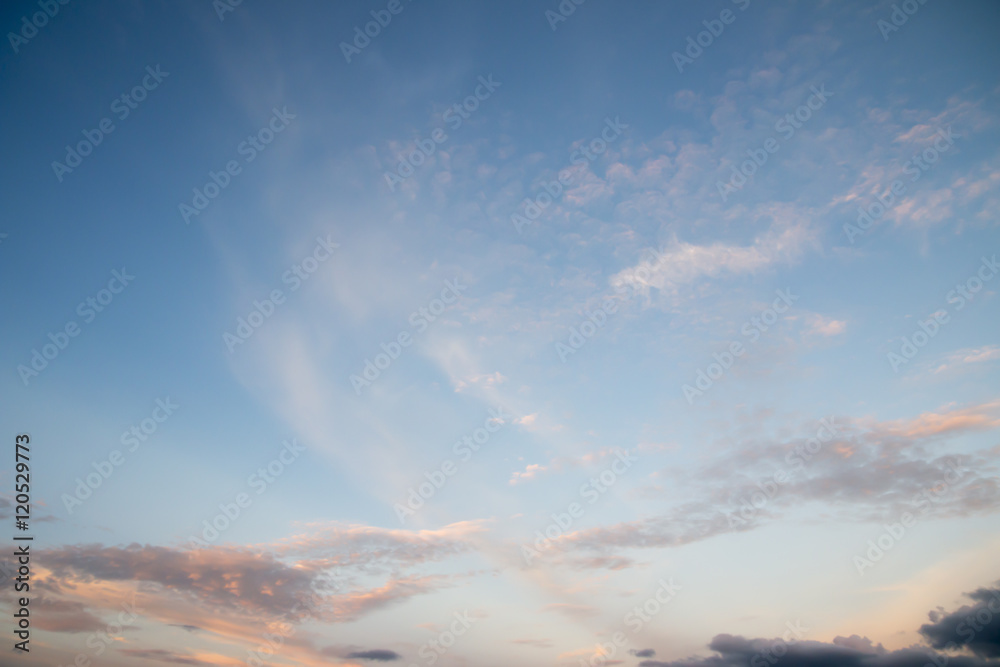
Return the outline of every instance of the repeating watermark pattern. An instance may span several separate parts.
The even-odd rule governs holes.
[[[943,646],[944,652],[939,653],[924,647],[915,647],[926,653],[929,660],[923,667],[945,667],[949,662],[949,656],[947,652],[955,652],[968,645],[974,640],[977,634],[990,626],[995,614],[1000,614],[1000,594],[995,590],[989,590],[993,598],[988,602],[981,602],[982,606],[973,613],[965,616],[955,627],[955,633],[964,639],[962,645],[950,640]]]
[[[915,647],[927,654],[929,661],[922,667],[945,667],[949,662],[949,656],[947,652],[955,652],[970,645],[975,639],[978,633],[991,627],[994,616],[1000,614],[1000,591],[986,589],[982,592],[988,593],[993,598],[988,601],[978,594],[975,598],[979,603],[972,608],[973,612],[966,615],[954,626],[954,633],[963,639],[961,644],[954,641],[947,641],[943,647],[944,652],[939,653],[924,647]],[[964,654],[959,657],[965,658]]]
[[[219,503],[220,512],[210,520],[204,520],[201,538],[191,535],[188,542],[193,546],[208,547],[239,518],[243,511],[252,505],[253,499],[247,492],[239,492],[231,503]],[[287,467],[294,463],[306,448],[298,444],[296,439],[284,440],[278,456],[249,476],[245,482],[259,495],[265,492],[283,473]]]
[[[544,15],[554,33],[557,29],[559,23],[565,22],[576,11],[577,7],[583,4],[587,0],[561,0],[557,7],[557,12],[550,9],[545,11]]]
[[[231,355],[235,351],[236,345],[243,345],[276,312],[277,308],[285,303],[286,296],[282,290],[275,288],[262,300],[254,300],[252,309],[245,318],[241,316],[236,319],[235,335],[227,331],[222,334],[222,339]],[[289,286],[289,292],[294,294],[332,255],[334,250],[341,246],[331,241],[329,233],[326,238],[318,236],[312,253],[299,262],[295,263],[282,274],[282,282]]]
[[[717,189],[725,204],[730,195],[742,189],[750,177],[766,164],[771,156],[781,149],[781,141],[773,135],[764,141],[761,148],[746,150],[749,158],[743,162],[738,170],[735,164],[731,165],[732,174],[728,182],[717,181]],[[775,130],[786,141],[790,140],[799,129],[813,116],[813,112],[820,110],[833,94],[826,90],[824,83],[819,88],[811,85],[812,94],[795,111],[786,114],[775,123]]]
[[[720,13],[719,18],[701,21],[707,30],[699,32],[695,37],[687,36],[686,56],[678,51],[673,52],[672,57],[679,73],[683,73],[684,66],[690,65],[703,54],[705,49],[711,46],[724,31],[726,26],[734,23],[737,15],[730,9],[723,9]],[[738,5],[741,11],[745,11],[751,4],[751,0],[731,0],[734,4]]]
[[[887,352],[887,360],[894,373],[898,373],[899,368],[914,358],[920,349],[927,345],[929,341],[937,335],[942,326],[950,322],[951,315],[944,308],[935,312],[925,320],[918,320],[918,329],[909,336],[903,336],[898,353],[894,351]],[[955,312],[961,311],[967,302],[971,302],[976,294],[983,289],[985,283],[990,281],[1000,270],[995,253],[991,259],[981,257],[981,264],[976,273],[947,293],[946,304],[956,304]]]
[[[274,632],[266,632],[261,635],[261,641],[255,649],[247,649],[247,657],[244,663],[247,667],[262,667],[283,645],[286,639],[294,635],[296,631],[294,624],[281,620],[269,624],[269,628]],[[310,603],[299,601],[292,608],[292,613],[296,613],[304,607],[308,608]]]
[[[526,198],[522,203],[524,214],[515,213],[511,215],[511,221],[519,235],[524,226],[537,219],[546,208],[559,199],[574,181],[576,176],[575,172],[570,166],[559,172],[556,180],[542,183],[543,192],[539,192],[534,198]],[[600,135],[585,143],[571,154],[570,159],[572,165],[585,166],[594,161],[607,150],[610,144],[615,141],[629,126],[620,121],[620,117],[616,116],[613,122],[610,118],[605,118],[605,126]]]
[[[927,0],[904,0],[901,5],[893,4],[891,13],[888,21],[884,19],[880,19],[875,23],[882,35],[886,43],[889,39],[890,34],[897,31],[919,10],[920,6],[926,4]]]
[[[429,138],[417,140],[415,149],[400,162],[395,171],[384,171],[384,177],[391,191],[395,192],[396,187],[415,172],[416,168],[424,164],[436,151],[438,146],[448,141],[449,137],[440,126],[432,131]],[[479,85],[477,85],[473,92],[460,103],[455,103],[442,114],[442,121],[448,124],[453,131],[459,129],[479,107],[481,103],[488,99],[503,83],[494,80],[492,72],[486,78],[478,76]]]
[[[1000,593],[995,589],[989,591],[993,598],[987,602],[981,599],[982,606],[973,613],[965,616],[955,627],[956,634],[963,639],[966,646],[974,640],[977,634],[990,627],[995,615],[1000,615]],[[925,665],[925,667],[944,667],[948,660],[948,656],[932,654],[933,665]],[[954,642],[949,642],[944,646],[945,650],[953,650],[959,648]]]
[[[576,521],[584,516],[586,509],[580,502],[573,501],[567,506],[565,512],[551,514],[553,521],[543,530],[536,530],[534,545],[521,544],[521,552],[527,565],[531,565],[532,561],[553,546],[559,538],[569,533]],[[627,450],[619,449],[615,453],[615,461],[597,476],[582,484],[579,490],[579,496],[587,500],[589,505],[595,504],[639,458]]]
[[[620,304],[618,299],[609,296],[604,299],[599,307],[593,311],[585,309],[585,320],[577,326],[571,326],[569,335],[566,344],[559,340],[555,344],[555,349],[561,361],[565,363],[570,355],[575,353],[602,328],[606,325],[610,316],[617,313]],[[618,285],[615,290],[624,293],[627,289],[622,285]]]
[[[471,617],[469,610],[464,610],[461,614],[455,611],[453,615],[454,619],[448,629],[440,631],[436,637],[425,642],[418,650],[418,655],[428,665],[433,665],[454,646],[458,639],[466,634],[476,620]],[[414,663],[410,663],[409,667],[419,667]]]
[[[699,369],[694,384],[683,384],[682,390],[689,405],[693,405],[695,397],[700,397],[714,385],[734,364],[747,350],[741,341],[732,341],[722,353],[713,353],[714,362],[708,364],[705,370]],[[740,329],[741,334],[749,338],[751,343],[756,343],[762,334],[778,321],[779,315],[785,313],[800,298],[792,294],[787,287],[784,291],[776,290],[777,297],[770,307],[761,312],[760,316],[752,317],[744,323]]]
[[[406,330],[399,332],[396,337],[387,344],[383,342],[380,346],[383,352],[375,354],[374,361],[366,358],[364,368],[360,374],[352,374],[349,378],[357,396],[361,395],[363,389],[370,386],[401,355],[403,350],[412,344],[414,335],[423,333],[446,310],[448,305],[455,303],[468,286],[460,283],[458,277],[453,281],[445,280],[445,286],[438,298],[432,299],[426,307],[422,307],[409,315],[408,322],[415,330],[413,334]]]
[[[8,32],[8,39],[15,54],[19,54],[19,49],[38,34],[38,30],[46,26],[60,11],[60,7],[68,4],[70,0],[39,0],[38,5],[42,11],[34,12],[29,20],[28,15],[22,16],[20,29],[18,33]]]
[[[226,14],[235,11],[236,8],[242,4],[243,0],[214,0],[212,5],[215,10],[220,22],[224,22]]]
[[[316,580],[310,585],[310,593],[299,597],[293,606],[273,621],[267,624],[267,628],[274,631],[261,634],[261,642],[256,648],[247,650],[247,657],[244,663],[247,667],[261,667],[273,657],[277,655],[278,650],[283,646],[286,639],[292,637],[297,631],[294,622],[299,619],[299,613],[319,619],[323,610],[320,600],[327,593],[340,591],[342,587],[337,578],[344,576],[341,567],[336,567],[329,573],[334,579],[323,579],[322,590],[316,590]]]
[[[296,601],[290,610],[274,621],[268,624],[268,629],[274,632],[266,632],[261,635],[262,642],[254,649],[247,649],[247,657],[244,663],[247,667],[262,667],[283,645],[286,639],[291,637],[297,632],[294,624],[285,620],[290,616],[294,619],[301,611],[314,616],[319,613],[319,606],[312,597],[305,597]]]
[[[243,168],[238,160],[233,159],[228,161],[223,169],[218,172],[208,171],[209,179],[201,188],[192,188],[193,196],[190,204],[182,202],[177,206],[185,224],[190,224],[192,216],[199,216],[209,205],[231,182],[233,178],[241,173]],[[289,112],[286,105],[280,112],[277,108],[272,108],[272,115],[268,122],[254,135],[250,135],[236,147],[237,154],[244,157],[244,163],[249,164],[273,142],[276,136],[285,130],[296,115]]]
[[[633,635],[637,634],[662,611],[682,587],[674,583],[672,576],[666,581],[662,578],[657,581],[659,586],[654,593],[641,604],[636,606],[624,615],[622,623],[629,627]],[[631,640],[623,631],[618,631],[612,634],[609,642],[599,642],[595,647],[595,652],[588,661],[582,658],[578,661],[582,667],[596,667],[614,659],[616,664],[623,662],[620,659],[616,660],[619,650],[623,651],[622,656],[630,654],[638,657],[641,652],[631,647]]]
[[[458,472],[459,466],[452,459],[446,459],[436,468],[423,474],[426,479],[415,488],[411,487],[407,489],[408,495],[404,503],[395,503],[394,509],[401,524],[405,524],[406,518],[413,515],[445,485],[448,479]],[[484,421],[483,426],[475,429],[454,443],[452,450],[455,455],[461,457],[461,462],[467,462],[490,440],[491,436],[512,419],[512,415],[504,413],[503,407],[489,410],[489,417]]]
[[[120,449],[110,451],[106,459],[91,464],[95,471],[86,475],[84,479],[76,478],[77,485],[73,494],[63,493],[61,498],[68,514],[72,515],[75,507],[82,505],[114,472],[114,470],[125,462],[125,457]],[[152,410],[151,415],[121,434],[120,442],[123,446],[127,446],[130,453],[136,451],[141,444],[146,442],[158,430],[159,425],[167,421],[180,406],[172,402],[169,396],[164,399],[155,399],[156,407]]]
[[[804,637],[809,628],[802,628],[801,623],[798,619],[793,623],[787,620],[785,625],[787,629],[782,636],[768,646],[752,656],[749,662],[750,667],[771,667],[787,654],[788,647]]]
[[[137,589],[133,591],[131,600],[120,604],[122,609],[114,620],[108,622],[103,630],[92,632],[85,641],[86,646],[93,651],[94,657],[100,657],[106,650],[117,642],[122,641],[124,636],[124,630],[134,625],[145,610],[136,604],[136,593],[148,584],[140,583]],[[72,662],[67,664],[66,667],[89,667],[92,663],[86,652],[78,652]]]
[[[648,285],[651,278],[669,259],[668,254],[659,252],[654,249],[649,249],[656,262],[642,263],[634,273],[634,281],[627,283],[623,281],[614,286],[614,291],[618,298],[610,296],[604,298],[599,306],[592,312],[589,308],[584,311],[585,319],[577,326],[571,326],[566,342],[556,341],[555,350],[564,364],[570,355],[574,354],[601,329],[606,325],[611,315],[617,314],[622,301],[628,301],[641,291],[640,286]]]
[[[756,484],[759,490],[751,492],[749,497],[744,496],[740,498],[739,507],[732,511],[723,511],[727,519],[727,526],[732,527],[742,526],[755,519],[757,511],[763,509],[776,495],[780,485],[785,484],[798,472],[804,471],[806,463],[819,453],[823,446],[834,438],[839,430],[832,417],[820,419],[820,425],[815,437],[809,439],[803,444],[797,445],[785,455],[784,461],[792,470],[780,467],[771,475],[771,479],[763,479]]]
[[[17,367],[17,371],[24,385],[28,387],[30,378],[36,377],[68,347],[71,339],[79,335],[82,329],[76,320],[69,320],[62,328],[55,333],[48,332],[49,343],[43,345],[40,352],[34,347],[31,352],[30,367],[21,364]],[[107,282],[107,287],[98,291],[95,296],[89,297],[77,306],[76,311],[85,324],[89,324],[112,303],[116,294],[120,294],[136,277],[127,273],[124,266],[121,271],[112,270],[112,278]]]
[[[945,495],[953,485],[957,484],[963,477],[965,470],[959,468],[955,462],[949,462],[943,471],[943,480],[933,487],[924,490],[912,499],[911,504],[914,510],[920,510],[916,514],[910,511],[905,511],[901,513],[897,522],[883,525],[883,532],[874,540],[868,540],[868,548],[864,555],[854,555],[853,564],[862,577],[866,568],[872,567],[905,536],[908,529],[916,525],[920,517],[926,515],[931,509],[931,505],[940,501],[941,496]]]
[[[83,138],[74,146],[66,145],[66,155],[63,163],[54,160],[51,164],[56,178],[61,183],[64,177],[82,164],[84,158],[90,155],[98,145],[102,143],[105,137],[115,130],[115,125],[111,118],[105,117],[98,123],[96,129],[82,129]],[[162,72],[158,63],[155,68],[151,66],[146,67],[146,74],[140,83],[118,97],[110,104],[110,110],[118,117],[119,121],[124,121],[147,97],[149,93],[158,88],[165,78],[169,76],[169,72]]]
[[[846,224],[842,227],[852,245],[858,236],[869,231],[877,220],[892,208],[902,197],[906,190],[906,184],[901,180],[895,179],[882,195],[876,195],[876,199],[866,208],[859,206],[856,225]],[[953,146],[955,138],[961,138],[961,135],[954,135],[950,125],[945,129],[938,129],[933,145],[915,155],[903,165],[903,173],[911,176],[910,181],[915,182],[938,161],[939,155]]]
[[[660,613],[667,603],[671,601],[682,587],[674,582],[671,576],[667,582],[662,579],[658,579],[659,586],[655,592],[640,605],[636,606],[624,615],[623,623],[629,627],[633,634],[638,634],[652,618]]]
[[[400,0],[389,0],[386,9],[371,10],[370,14],[374,20],[365,23],[363,32],[360,26],[355,26],[352,43],[342,41],[339,46],[348,64],[352,63],[352,57],[360,54],[391,22],[393,16],[401,13],[406,8]]]

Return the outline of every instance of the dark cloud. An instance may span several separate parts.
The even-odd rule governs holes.
[[[361,651],[349,653],[346,657],[350,659],[356,659],[382,661],[393,661],[402,658],[399,654],[390,650],[378,649]]]
[[[858,647],[858,639],[871,645],[866,639],[837,637],[830,643],[807,641],[788,643],[781,639],[748,639],[721,633],[714,638],[708,647],[717,654],[707,657],[696,657],[673,661],[643,660],[638,667],[920,667],[949,665],[949,667],[997,667],[998,663],[967,656],[948,656],[925,649],[910,648],[889,652],[879,647],[872,649]]]
[[[931,623],[921,626],[920,632],[934,648],[943,649],[966,647],[976,655],[986,658],[1000,658],[1000,581],[991,588],[982,588],[965,595],[976,603],[972,605],[966,605],[951,613],[940,611],[930,612]]]
[[[173,627],[178,627],[183,629],[189,632],[194,632],[201,631],[201,628],[197,626],[184,624],[169,624]]]
[[[715,654],[707,657],[693,657],[672,661],[643,660],[638,667],[946,667],[1000,667],[1000,644],[1000,586],[981,588],[967,595],[976,604],[964,606],[954,612],[948,613],[941,609],[929,613],[931,623],[921,626],[920,633],[929,640],[930,647],[913,646],[889,652],[880,644],[874,645],[870,639],[856,635],[835,638],[831,643],[790,639],[786,632],[785,638],[769,639],[749,639],[728,634],[715,635],[708,648]],[[963,648],[969,648],[975,655],[963,655],[954,653]],[[633,654],[640,657],[652,656],[646,651],[637,651]]]
[[[628,652],[636,657],[645,658],[655,657],[655,649],[646,649],[638,650],[632,649]]]
[[[598,556],[575,559],[576,566],[582,569],[600,569],[621,570],[631,568],[635,563],[632,559],[620,556],[612,556],[610,557]]]

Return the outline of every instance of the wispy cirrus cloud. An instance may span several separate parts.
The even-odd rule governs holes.
[[[596,565],[613,569],[623,549],[676,547],[729,532],[750,530],[790,513],[805,503],[822,503],[832,515],[853,521],[890,520],[912,506],[914,497],[939,485],[947,465],[962,471],[962,476],[947,495],[926,508],[935,518],[968,516],[1000,510],[1000,452],[988,450],[970,454],[941,452],[939,446],[944,439],[1000,428],[1000,403],[990,403],[926,413],[910,419],[881,422],[835,418],[837,434],[812,455],[805,448],[807,437],[788,441],[741,441],[720,451],[717,461],[675,478],[684,500],[663,499],[671,508],[655,516],[567,533],[554,540],[558,560],[585,568]],[[787,475],[771,499],[748,520],[732,521],[728,515],[737,512],[739,499],[759,491],[758,482],[770,479],[777,468]],[[588,561],[582,554],[592,554],[606,560]]]
[[[994,345],[987,345],[977,348],[964,348],[948,354],[945,358],[934,366],[930,373],[936,375],[966,369],[975,364],[984,364],[995,361],[1000,360],[1000,346]]]

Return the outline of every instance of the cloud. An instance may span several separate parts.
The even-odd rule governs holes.
[[[847,325],[846,321],[827,318],[821,315],[815,314],[807,318],[807,326],[806,333],[819,336],[830,337],[839,335],[846,331]]]
[[[450,578],[443,575],[430,575],[422,577],[411,577],[391,580],[385,585],[379,588],[336,598],[334,605],[335,609],[335,618],[339,621],[346,622],[355,620],[366,614],[379,610],[421,594],[427,593],[442,587]]]
[[[644,649],[640,650],[630,649],[629,653],[637,657],[644,658],[654,657],[656,653],[654,649]]]
[[[565,603],[554,603],[543,606],[543,611],[558,612],[574,618],[588,618],[597,614],[598,610],[594,607],[588,605]]]
[[[365,589],[356,585],[346,592],[321,595],[330,572],[323,561],[288,561],[269,549],[220,546],[189,550],[133,544],[126,546],[76,545],[41,551],[37,557],[45,568],[39,573],[38,588],[63,598],[39,597],[39,627],[57,632],[87,632],[106,628],[103,612],[119,612],[125,592],[117,582],[138,581],[141,589],[153,592],[138,603],[132,599],[143,619],[190,632],[202,632],[255,646],[260,642],[259,628],[289,628],[308,620],[321,623],[356,622],[366,615],[447,586],[459,575],[392,576],[384,584]],[[307,661],[345,655],[349,647],[338,648],[336,653],[324,653],[307,631],[285,639],[284,652]],[[136,653],[130,657],[179,664],[229,664],[223,657],[210,654],[189,655],[154,650]]]
[[[137,658],[147,659],[170,664],[195,665],[205,665],[210,664],[201,661],[190,655],[176,653],[172,651],[157,649],[122,649],[121,653],[130,657]]]
[[[907,438],[925,438],[967,431],[985,431],[1000,427],[1000,400],[941,413],[928,412],[911,419],[888,422],[885,426],[886,433]]]
[[[457,522],[434,530],[389,529],[371,526],[338,522],[315,522],[298,524],[306,531],[261,547],[271,549],[285,556],[306,557],[316,559],[313,563],[316,567],[351,567],[368,573],[381,572],[397,572],[402,568],[448,559],[474,550],[477,537],[486,531],[487,520]]]
[[[692,283],[701,278],[712,278],[726,275],[737,276],[756,273],[779,264],[790,264],[799,258],[807,246],[815,242],[814,232],[802,223],[774,222],[771,227],[747,246],[718,243],[699,245],[675,240],[659,252],[651,251],[652,256],[616,274],[609,282],[615,287],[626,287],[644,293],[651,287],[670,293],[675,292],[679,286]]]
[[[972,364],[986,363],[992,361],[1000,360],[1000,346],[992,345],[988,345],[978,348],[966,348],[958,350],[946,356],[944,360],[933,369],[932,374],[939,374],[956,370]]]
[[[547,470],[546,466],[539,464],[528,464],[523,472],[514,471],[509,482],[510,485],[516,485],[536,478],[541,473]]]
[[[904,510],[917,514],[917,499],[933,492],[931,499],[920,501],[919,516],[935,518],[971,516],[1000,509],[1000,451],[982,451],[972,454],[936,453],[944,439],[1000,427],[1000,402],[994,402],[921,414],[912,419],[885,421],[832,419],[838,432],[823,445],[811,455],[806,449],[810,439],[803,437],[781,442],[774,440],[740,442],[722,452],[713,462],[675,476],[674,501],[660,515],[572,532],[553,539],[554,553],[568,555],[566,562],[577,567],[602,566],[615,569],[619,549],[679,546],[729,532],[750,530],[797,510],[808,503],[823,503],[830,518],[854,521],[896,521]],[[748,514],[741,512],[741,503],[761,491],[758,482],[774,488],[765,502]],[[961,477],[940,490],[947,468],[960,470]],[[575,551],[592,552],[604,561],[576,557]],[[780,485],[772,481],[779,470],[785,474]],[[653,492],[654,497],[668,494],[661,487]]]
[[[14,516],[12,509],[14,506],[10,499],[14,496],[6,496],[6,494],[0,494],[0,520],[8,519]],[[62,520],[50,514],[34,514],[32,520],[36,523],[42,522],[49,523],[59,522]],[[45,506],[44,502],[39,502],[38,505]]]
[[[490,388],[504,383],[508,379],[499,372],[495,372],[491,374],[484,374],[472,376],[463,380],[456,380],[455,385],[455,391],[460,393],[464,391],[468,391],[470,387],[474,385],[483,388]]]
[[[201,630],[201,628],[197,626],[186,624],[169,624],[172,626],[181,628],[189,632],[196,632]]]
[[[356,659],[382,661],[392,661],[401,659],[401,655],[391,650],[379,649],[351,652],[346,657],[350,659]]]
[[[538,413],[533,413],[520,418],[515,419],[514,423],[524,426],[529,427],[535,423]]]
[[[620,448],[609,447],[575,456],[563,456],[552,458],[547,465],[539,464],[528,464],[523,472],[513,472],[509,484],[514,485],[537,478],[543,473],[558,472],[565,470],[571,470],[589,466],[595,466],[606,460],[614,458],[622,452]]]
[[[905,169],[908,160],[933,144],[939,130],[953,126],[956,146],[960,149],[972,141],[975,134],[996,123],[983,101],[970,101],[953,96],[942,111],[870,109],[860,131],[845,139],[857,154],[854,160],[868,165],[860,170],[855,182],[846,193],[833,197],[833,204],[850,204],[847,214],[856,219],[858,206],[869,207],[877,196],[884,194],[894,180],[900,180],[907,188],[878,221],[891,221],[898,228],[922,229],[945,222],[952,224],[960,223],[963,217],[955,205],[968,206],[976,199],[995,190],[993,174],[997,172],[996,159],[971,167],[962,175],[950,177],[952,171],[961,168],[953,156],[954,148],[949,148],[942,156],[942,162],[953,163],[947,167],[934,167],[925,178],[944,187],[910,187],[911,179]],[[988,217],[999,209],[996,197],[989,197],[973,209],[977,218]],[[864,150],[854,139],[867,136],[871,147]],[[883,137],[894,137],[888,143]]]
[[[940,611],[932,611],[929,615],[932,622],[921,626],[919,631],[928,641],[932,647],[939,649],[949,649],[957,647],[966,647],[976,655],[985,658],[1000,658],[1000,581],[991,588],[981,588],[965,595],[976,602],[972,605],[966,605],[951,613]]]
[[[620,556],[593,556],[595,557],[578,558],[573,561],[576,567],[582,569],[608,569],[614,571],[627,569],[633,566],[636,562],[632,559]]]
[[[278,559],[276,554],[264,549],[217,546],[205,549],[183,550],[133,544],[126,547],[105,547],[98,545],[69,546],[42,552],[41,559],[53,572],[52,579],[58,588],[98,581],[137,581],[154,583],[183,597],[193,598],[213,609],[216,614],[279,618],[294,622],[310,616],[332,622],[349,622],[380,609],[450,585],[453,577],[444,575],[410,576],[392,575],[384,585],[333,595],[319,595],[326,587],[324,576],[332,566],[328,559],[303,560],[290,564]],[[53,623],[67,631],[82,631],[93,628],[94,620],[77,605],[68,602]],[[360,551],[351,556],[364,560],[364,544],[354,543]],[[388,554],[376,550],[372,558],[388,560]],[[384,538],[389,531],[372,528],[371,532]],[[393,539],[382,542],[392,554]],[[407,556],[397,562],[417,562]],[[443,531],[424,531],[440,537]],[[327,543],[321,542],[307,547],[314,549]],[[460,532],[462,527],[449,529]]]
[[[303,601],[316,599],[311,587],[319,573],[300,567],[292,567],[276,559],[272,554],[253,549],[219,546],[207,549],[181,550],[163,547],[133,544],[126,547],[104,547],[96,544],[63,547],[42,552],[40,559],[55,573],[52,577],[58,581],[91,580],[152,582],[183,595],[190,595],[219,608],[248,613],[262,613],[281,616]]]
[[[720,633],[714,637],[708,647],[717,655],[706,657],[694,657],[673,661],[643,660],[638,667],[758,667],[763,664],[775,667],[924,667],[932,661],[939,665],[949,664],[953,667],[983,667],[996,664],[971,657],[938,655],[928,649],[918,648],[907,648],[889,652],[879,646],[873,648],[869,639],[855,636],[850,638],[837,637],[830,643],[811,641],[788,642],[782,639],[752,639]]]
[[[89,611],[82,602],[56,599],[46,596],[40,596],[37,600],[33,599],[31,603],[37,614],[33,616],[33,624],[42,629],[54,632],[67,632],[72,633],[89,632],[104,628],[106,623]]]
[[[551,648],[553,645],[551,639],[516,639],[511,641],[510,643],[544,649]]]

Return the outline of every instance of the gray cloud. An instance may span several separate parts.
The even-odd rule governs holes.
[[[966,595],[976,603],[964,606],[951,614],[940,611],[931,612],[929,615],[932,622],[921,626],[920,632],[934,648],[941,649],[957,647],[967,647],[978,656],[986,658],[1000,658],[1000,581],[991,588],[981,588]]]
[[[183,629],[189,632],[197,632],[201,630],[201,628],[197,626],[185,624],[168,624],[174,627],[178,627]]]
[[[140,581],[151,582],[185,595],[193,595],[210,604],[247,613],[265,613],[277,616],[286,615],[298,604],[301,609],[303,601],[316,601],[311,585],[317,574],[306,569],[292,567],[276,559],[271,554],[255,550],[231,547],[215,547],[211,549],[179,550],[155,546],[132,544],[125,547],[105,547],[97,544],[68,546],[41,552],[39,558],[58,574],[57,579],[70,579],[72,575],[83,580]]]
[[[836,418],[837,433],[825,442],[813,441],[810,455],[809,442],[819,425],[813,425],[809,436],[781,442],[747,438],[721,450],[715,462],[693,472],[664,471],[663,477],[670,480],[669,488],[686,497],[658,515],[639,520],[578,531],[554,540],[558,551],[583,550],[599,555],[566,560],[579,568],[617,568],[619,549],[679,546],[726,533],[751,530],[810,503],[821,503],[825,515],[833,520],[862,521],[898,521],[901,514],[908,511],[920,519],[962,517],[992,512],[1000,508],[1000,451],[983,451],[974,455],[946,453],[946,439],[963,434],[996,429],[1000,424],[1000,401],[941,413],[927,413],[909,421],[877,422]],[[643,497],[663,497],[664,490],[644,490]],[[775,476],[780,470],[782,482],[775,483]]]
[[[379,649],[360,651],[349,653],[346,658],[356,659],[382,661],[393,661],[402,658],[399,654],[390,650]]]
[[[74,633],[89,632],[104,628],[106,623],[89,611],[85,605],[79,602],[55,599],[46,596],[42,596],[31,601],[31,605],[36,613],[32,615],[33,624],[40,628],[54,632],[65,632]]]
[[[929,613],[931,623],[921,626],[920,633],[929,640],[930,647],[914,646],[888,652],[881,644],[875,645],[870,639],[856,635],[849,637],[837,636],[831,643],[777,639],[748,638],[726,634],[715,635],[708,647],[715,655],[670,661],[643,660],[638,667],[936,667],[1000,667],[1000,634],[1000,582],[991,588],[981,588],[966,596],[976,602],[949,613],[941,609]],[[966,647],[976,655],[964,655],[955,653]],[[638,657],[646,657],[645,651],[635,652]]]
[[[714,638],[708,647],[716,654],[708,657],[695,657],[674,661],[643,660],[638,667],[924,667],[936,659],[941,666],[946,662],[952,667],[996,667],[997,663],[966,656],[948,656],[936,654],[932,651],[910,648],[889,652],[880,646],[873,648],[861,648],[858,641],[867,642],[865,638],[852,638],[836,637],[832,643],[809,641],[787,644],[780,639],[750,639],[721,633]],[[776,652],[765,653],[779,646],[785,646],[780,658]]]

